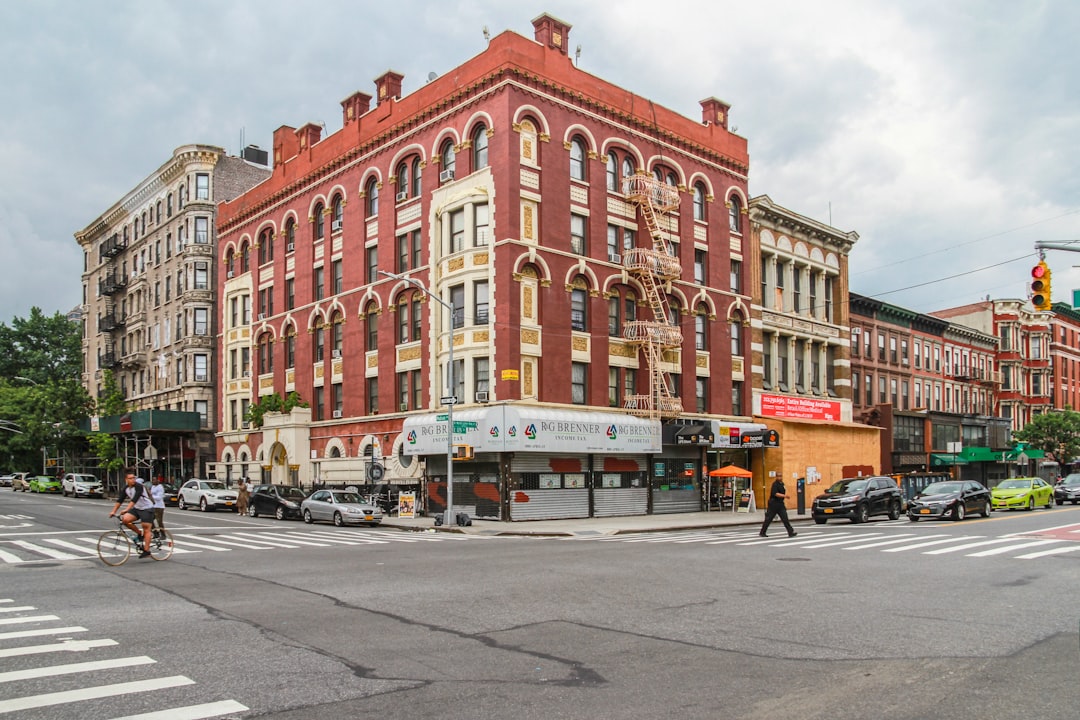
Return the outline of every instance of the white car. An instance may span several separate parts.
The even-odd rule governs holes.
[[[77,497],[104,497],[104,489],[102,483],[94,476],[89,474],[67,473],[62,477],[62,493],[65,497],[71,495]]]
[[[191,479],[184,483],[178,491],[178,506],[180,510],[185,510],[191,507],[196,507],[204,512],[221,508],[236,511],[237,492],[226,488],[223,482],[212,480]]]

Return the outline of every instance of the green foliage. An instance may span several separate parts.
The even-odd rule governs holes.
[[[1014,439],[1044,451],[1060,463],[1065,464],[1080,455],[1080,413],[1066,409],[1037,415],[1021,430],[1013,434]]]
[[[286,414],[296,407],[308,408],[309,404],[303,400],[297,392],[292,391],[284,399],[276,392],[270,395],[264,396],[257,402],[250,405],[244,419],[252,424],[252,426],[258,428],[263,426],[265,414],[269,412],[277,412]]]
[[[120,415],[127,412],[126,400],[119,386],[114,373],[108,369],[104,369],[102,379],[101,391],[96,403],[96,411],[99,416],[109,416]]]
[[[97,458],[101,468],[110,471],[117,471],[124,469],[125,463],[118,451],[116,437],[106,433],[90,433],[87,438],[91,454]]]

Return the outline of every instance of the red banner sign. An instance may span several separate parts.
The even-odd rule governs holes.
[[[841,403],[836,401],[805,397],[797,397],[767,394],[762,394],[760,415],[764,416],[833,421],[841,421]]]

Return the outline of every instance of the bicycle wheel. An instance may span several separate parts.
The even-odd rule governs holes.
[[[174,547],[173,536],[166,530],[159,530],[151,540],[151,555],[154,560],[166,560],[172,555]]]
[[[126,533],[121,530],[112,530],[102,534],[97,543],[97,551],[102,562],[110,566],[118,566],[127,561],[131,552],[131,543]]]

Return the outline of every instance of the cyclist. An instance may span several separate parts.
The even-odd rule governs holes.
[[[132,470],[128,470],[125,474],[125,486],[121,489],[115,505],[109,515],[110,518],[116,516],[122,504],[127,500],[128,504],[121,514],[121,522],[136,535],[141,535],[143,539],[143,548],[138,558],[150,557],[151,529],[154,517],[152,500],[148,491]],[[137,520],[141,526],[141,531],[133,525]]]

